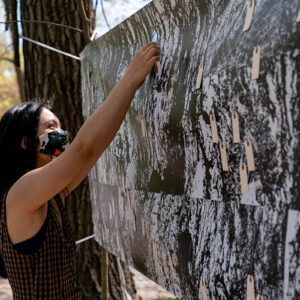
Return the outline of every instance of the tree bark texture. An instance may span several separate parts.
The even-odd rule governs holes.
[[[53,105],[55,113],[61,121],[63,129],[69,130],[71,141],[83,123],[80,71],[80,62],[23,40],[23,45],[25,72],[25,88],[27,100],[38,98],[49,99]],[[79,1],[71,0],[58,2],[53,0],[41,1],[23,0],[21,4],[21,17],[25,20],[41,20],[68,25],[81,29],[88,26],[90,33],[95,27],[95,16],[92,1],[83,1],[86,13],[92,23],[83,26],[78,5]],[[99,245],[92,239],[77,246],[77,273],[81,289],[85,299],[101,299],[101,253]],[[32,24],[24,23],[22,27],[24,36],[72,54],[78,56],[85,46],[85,40],[82,33],[66,28],[58,27],[53,25],[33,23]],[[89,189],[87,179],[66,199],[66,207],[74,229],[77,240],[93,233],[92,214],[91,210]],[[109,255],[109,272],[110,299],[122,299],[122,293],[118,263],[114,256]],[[125,267],[121,272],[127,272],[127,267]],[[133,281],[129,274],[128,280]]]
[[[255,294],[263,295],[265,299],[300,299],[300,172],[299,103],[300,81],[300,23],[296,22],[299,6],[299,0],[281,1],[266,0],[257,1],[250,30],[243,32],[248,1],[240,0],[186,0],[155,0],[104,36],[88,45],[82,53],[83,106],[84,116],[88,117],[104,99],[125,71],[133,55],[142,45],[151,40],[153,29],[157,30],[161,53],[162,76],[158,76],[155,68],[137,93],[118,134],[90,174],[89,178],[96,238],[101,245],[182,299],[202,299],[202,283],[205,282],[209,299],[245,299],[248,275],[254,275]],[[242,194],[240,183],[240,163],[249,166],[246,157],[246,138],[252,141],[256,170],[248,172],[248,193]],[[224,172],[221,165],[220,143],[213,143],[210,124],[211,114],[215,117],[219,140],[226,144],[229,170]],[[259,79],[251,80],[253,53],[258,44],[261,50]],[[232,120],[233,111],[239,115],[240,143],[233,143]],[[195,89],[200,62],[204,64],[201,88]]]

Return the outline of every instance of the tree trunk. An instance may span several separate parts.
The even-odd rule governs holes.
[[[24,75],[21,68],[20,63],[19,49],[18,24],[16,23],[9,23],[5,26],[8,28],[9,27],[11,31],[11,37],[12,37],[14,53],[14,57],[12,61],[9,61],[14,64],[19,90],[20,98],[23,103],[25,100],[25,92],[24,79]],[[7,21],[16,20],[17,18],[17,2],[15,1],[10,1],[6,0],[5,2],[4,0],[5,7],[7,14]]]
[[[62,127],[68,130],[72,140],[83,123],[80,71],[80,62],[57,53],[28,42],[24,40],[23,45],[25,72],[25,87],[26,99],[42,98],[51,100],[55,113],[62,123]],[[59,3],[53,0],[39,1],[23,0],[21,4],[21,16],[23,20],[41,20],[63,24],[82,29],[88,27],[90,31],[94,29],[95,18],[92,0],[84,1],[86,14],[91,21],[89,25],[83,24],[82,12],[78,6],[79,1],[71,0],[64,1]],[[84,299],[101,299],[101,248],[93,239],[77,245],[77,270],[78,278]],[[87,35],[70,29],[46,24],[22,23],[23,35],[30,38],[77,56],[85,46]],[[88,182],[87,178],[67,199],[66,205],[75,233],[76,239],[80,239],[93,233],[92,215]],[[123,299],[119,270],[120,265],[114,256],[109,255],[109,283],[110,299]],[[128,271],[128,266],[120,270],[125,274],[127,285],[131,286],[131,292],[135,293],[132,276]]]

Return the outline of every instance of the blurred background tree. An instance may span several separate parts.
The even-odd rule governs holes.
[[[3,68],[3,75],[1,72],[1,105],[4,111],[17,102],[40,98],[51,101],[55,113],[61,121],[64,128],[68,130],[72,141],[83,122],[80,71],[80,62],[71,58],[46,49],[20,38],[22,35],[74,55],[78,56],[88,42],[95,27],[95,14],[96,4],[91,0],[68,0],[61,2],[53,0],[38,1],[24,0],[4,0],[6,27],[11,32],[11,44],[2,58]],[[101,276],[101,246],[92,239],[77,246],[77,276],[84,299],[102,299]],[[90,199],[88,180],[86,178],[80,186],[69,195],[66,202],[66,208],[74,229],[76,241],[93,233],[92,213]],[[134,297],[135,291],[132,275],[127,265],[123,264],[113,255],[109,255],[108,283],[110,299],[125,299],[127,293]],[[51,25],[50,22],[62,24],[80,29],[80,31],[64,27]],[[8,46],[3,38],[3,51]],[[20,54],[23,50],[23,62]],[[16,23],[15,20],[21,20],[21,23]],[[21,69],[24,65],[24,73]]]
[[[16,76],[14,61],[13,46],[10,41],[4,33],[4,31],[0,30],[0,118],[4,112],[12,106],[21,102],[20,97],[19,88]],[[0,1],[0,20],[5,20],[4,13],[4,4]],[[4,28],[3,26],[0,28]]]
[[[54,111],[73,138],[83,123],[80,72],[80,62],[20,39],[19,35],[23,35],[74,55],[78,55],[89,41],[91,35],[95,28],[96,10],[98,17],[97,37],[103,34],[150,1],[151,0],[114,0],[100,1],[98,6],[98,0],[67,0],[63,2],[59,2],[52,0],[38,1],[22,0],[0,0],[0,20],[10,21],[5,25],[0,25],[0,117],[8,109],[15,104],[35,98],[43,98],[52,102]],[[77,275],[84,299],[98,299],[102,298],[101,277],[101,248],[93,239],[77,246]],[[87,179],[67,198],[66,207],[75,232],[76,239],[80,239],[93,233],[92,214],[90,204],[88,180]],[[136,292],[133,280],[128,266],[122,263],[115,257],[109,254],[109,299],[128,299],[126,293],[134,297]],[[13,22],[17,20],[37,20],[62,24],[75,27],[84,31],[80,32],[49,24],[29,22],[19,23]],[[81,9],[80,4],[84,4],[84,10]]]

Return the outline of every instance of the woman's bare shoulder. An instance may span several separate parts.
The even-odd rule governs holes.
[[[42,206],[37,210],[33,212],[29,212],[23,209],[22,206],[18,205],[19,201],[14,201],[14,197],[10,197],[8,192],[6,199],[6,220],[8,232],[12,243],[17,243],[25,240],[35,235],[39,230],[44,222],[46,218],[47,214],[48,205],[46,204]]]

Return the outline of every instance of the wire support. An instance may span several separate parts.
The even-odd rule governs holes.
[[[95,237],[95,234],[91,235],[82,239],[78,240],[77,242],[76,240],[76,245],[86,241]]]
[[[39,20],[10,20],[8,21],[0,21],[0,24],[17,23],[40,23],[50,25],[52,25],[65,28],[67,29],[74,30],[79,32],[83,32],[82,30],[71,26],[57,23],[45,21]]]
[[[27,41],[40,46],[53,51],[61,54],[72,58],[80,61],[81,60],[80,57],[74,55],[60,50],[42,43],[29,38],[22,35],[21,34],[20,38]]]

